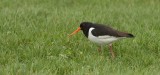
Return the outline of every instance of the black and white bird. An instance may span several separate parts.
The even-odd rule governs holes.
[[[112,43],[115,41],[126,38],[133,38],[134,36],[133,34],[125,32],[122,32],[114,29],[108,26],[102,24],[98,24],[89,22],[83,22],[80,24],[80,28],[79,26],[78,29],[74,31],[74,32],[69,35],[69,36],[73,36],[71,35],[75,34],[81,30],[82,30],[85,36],[91,41],[98,44],[100,47],[98,50],[100,52],[101,52],[102,46],[108,44],[109,46],[110,51],[112,59],[113,57],[114,59],[115,55],[112,49]]]

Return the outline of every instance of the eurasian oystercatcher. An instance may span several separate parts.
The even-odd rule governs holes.
[[[133,38],[134,36],[133,34],[125,32],[122,32],[114,29],[108,26],[102,24],[98,24],[89,22],[83,22],[80,24],[80,28],[79,26],[78,29],[74,31],[74,32],[69,35],[70,36],[77,33],[78,31],[82,30],[85,36],[91,41],[98,44],[100,47],[98,50],[100,52],[101,52],[102,46],[106,44],[110,45],[109,46],[110,51],[112,59],[113,57],[114,59],[115,55],[112,49],[112,43],[115,41],[125,38]]]

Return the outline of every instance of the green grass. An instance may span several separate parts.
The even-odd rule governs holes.
[[[160,75],[160,24],[160,0],[76,0],[13,0],[0,0],[0,75]],[[70,38],[66,36],[76,29],[82,21],[88,21],[98,23],[107,24],[112,27],[121,31],[125,31],[133,33],[136,37],[133,39],[125,39],[114,43],[114,51],[116,54],[116,58],[113,60],[110,59],[107,44],[103,51],[103,55],[99,55],[97,50],[97,46],[89,41],[84,36],[82,32],[79,33]]]

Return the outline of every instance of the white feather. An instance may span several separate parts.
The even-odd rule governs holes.
[[[107,35],[103,36],[97,36],[99,37],[93,36],[94,35],[90,32],[96,28],[91,27],[89,30],[88,35],[88,39],[93,42],[100,44],[100,45],[107,44],[111,43],[119,39],[122,39],[120,38],[119,38],[112,36]]]

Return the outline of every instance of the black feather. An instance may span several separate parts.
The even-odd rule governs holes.
[[[136,37],[132,34],[128,33],[127,36],[129,38],[133,38]]]

